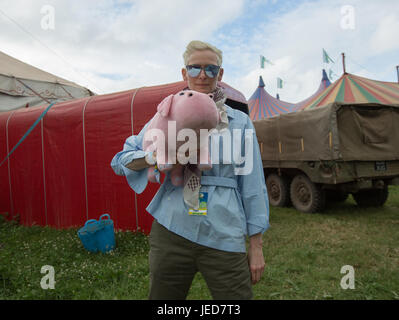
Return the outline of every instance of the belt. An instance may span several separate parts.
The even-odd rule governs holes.
[[[236,179],[228,178],[224,177],[212,176],[201,176],[201,185],[220,186],[233,188],[237,188],[238,187]]]

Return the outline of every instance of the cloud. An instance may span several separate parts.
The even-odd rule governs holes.
[[[244,2],[223,0],[215,2],[210,0],[198,1],[177,0],[173,1],[154,0],[122,1],[101,0],[94,2],[90,0],[71,1],[63,0],[39,0],[34,2],[1,0],[1,6],[6,15],[16,21],[25,31],[6,18],[2,17],[2,32],[0,36],[2,48],[5,52],[47,71],[89,87],[94,91],[107,92],[181,80],[180,70],[183,63],[182,54],[187,43],[193,39],[201,39],[207,41],[218,28],[239,15]],[[44,16],[39,12],[44,5],[54,6],[55,15],[55,30],[42,30],[40,23]],[[124,77],[116,76],[112,80],[109,75],[125,75]],[[42,45],[33,39],[39,39]]]
[[[390,14],[380,21],[376,29],[372,35],[370,41],[370,46],[376,54],[396,49],[399,49],[399,18],[397,14],[393,13]]]
[[[378,1],[366,0],[353,0],[333,1],[322,0],[318,1],[305,1],[290,9],[280,11],[272,16],[265,16],[262,23],[257,24],[247,41],[239,44],[242,51],[236,59],[242,61],[244,74],[231,80],[244,94],[248,98],[252,95],[258,84],[259,75],[263,76],[267,91],[275,97],[277,91],[276,84],[276,77],[280,77],[286,81],[283,89],[279,91],[281,99],[290,102],[298,102],[308,97],[316,91],[320,84],[322,76],[322,67],[331,68],[338,75],[342,74],[341,52],[345,53],[347,58],[346,63],[348,72],[358,72],[377,79],[383,76],[381,64],[387,64],[383,57],[387,52],[398,48],[399,30],[397,16],[391,12],[399,12],[399,2],[395,0]],[[352,6],[354,14],[354,29],[344,28],[343,19],[347,19],[347,13],[341,11],[342,6]],[[259,57],[260,53],[275,63],[275,66],[267,66],[264,70],[259,68]],[[322,48],[326,49],[336,64],[322,64]],[[225,80],[230,76],[225,71]],[[375,60],[376,54],[380,56]]]

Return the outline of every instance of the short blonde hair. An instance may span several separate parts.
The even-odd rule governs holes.
[[[222,51],[217,48],[214,46],[208,43],[196,40],[190,42],[187,46],[185,51],[183,54],[184,64],[187,65],[190,56],[194,51],[209,50],[213,51],[217,56],[218,66],[222,66]]]

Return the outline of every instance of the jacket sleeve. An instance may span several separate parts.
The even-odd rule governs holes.
[[[241,194],[243,206],[246,218],[247,226],[247,234],[251,236],[258,233],[264,233],[269,227],[269,204],[267,190],[265,183],[262,161],[255,129],[249,117],[246,116],[247,120],[245,128],[242,133],[241,143],[242,143],[241,151],[242,155],[245,155],[243,164],[237,168],[238,180],[238,187]]]
[[[148,174],[148,167],[138,171],[133,171],[125,166],[134,160],[145,157],[149,152],[143,151],[143,137],[148,124],[147,123],[137,136],[133,135],[126,139],[122,151],[118,152],[113,158],[110,165],[114,171],[117,175],[125,176],[127,181],[129,185],[135,192],[139,194],[143,192],[147,185],[148,181],[147,172]]]

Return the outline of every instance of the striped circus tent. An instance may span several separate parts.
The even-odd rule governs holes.
[[[248,107],[251,120],[258,120],[264,118],[269,118],[283,113],[287,113],[291,112],[295,110],[295,104],[285,102],[274,97],[267,93],[268,92],[264,89],[265,85],[261,75],[258,83],[260,84],[248,101]]]
[[[344,73],[339,79],[315,97],[297,109],[299,110],[310,109],[325,105],[329,103],[336,102],[361,103],[370,103],[368,102],[384,104],[399,104],[399,83],[373,80],[348,73]]]
[[[316,97],[328,87],[332,84],[331,83],[324,69],[322,69],[322,79],[318,89],[317,88],[316,92],[309,97],[304,100],[300,102],[296,103],[296,110],[298,110],[302,109],[303,106],[314,100],[315,96]]]

